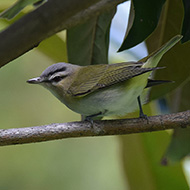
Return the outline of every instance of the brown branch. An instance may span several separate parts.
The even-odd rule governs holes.
[[[16,22],[0,33],[0,67],[4,66],[4,65],[28,51],[37,46],[41,41],[62,30],[67,29],[91,17],[115,6],[120,3],[126,0],[120,0],[116,1],[110,0],[64,0],[49,0],[40,7],[34,11],[26,15]]]
[[[94,121],[93,128],[89,122],[80,122],[60,123],[48,125],[32,127],[0,130],[0,146],[19,144],[38,142],[53,140],[67,138],[79,137],[96,136],[117,135],[121,135],[135,133],[149,132],[169,129],[182,128],[187,128],[190,124],[190,111],[187,111],[178,113],[155,116],[148,117],[148,120],[144,119],[138,118],[119,120],[112,120]]]

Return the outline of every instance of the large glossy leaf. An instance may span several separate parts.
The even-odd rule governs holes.
[[[182,41],[183,42],[189,41],[190,39],[190,1],[188,0],[183,0],[185,14],[184,12],[184,19],[183,23],[182,34],[184,37]]]
[[[131,7],[128,26],[124,40],[119,50],[120,51],[122,51],[132,47],[138,44],[143,41],[153,32],[156,27],[158,23],[163,4],[165,3],[165,0],[156,0],[158,1],[150,0],[143,0],[139,1],[137,0],[133,0]]]
[[[190,55],[189,51],[190,47],[190,43],[189,42],[182,45],[179,43],[176,45],[169,51],[165,54],[157,66],[165,66],[166,68],[160,71],[155,73],[155,79],[158,79],[175,81],[175,83],[159,86],[152,88],[150,95],[150,99],[155,99],[160,97],[170,92],[176,88],[182,83],[189,77],[190,72]],[[153,52],[155,50],[167,41],[172,37],[181,32],[181,27],[183,20],[183,14],[184,14],[182,1],[174,0],[168,0],[165,5],[164,9],[162,13],[160,21],[157,28],[146,41],[149,53]]]
[[[190,55],[189,51],[190,47],[190,43],[188,42],[182,45],[180,43],[173,48],[166,54],[164,56],[160,62],[158,66],[166,66],[167,68],[155,74],[155,79],[166,79],[170,80],[175,81],[175,83],[164,85],[157,87],[152,88],[150,96],[151,100],[152,99],[158,98],[170,92],[170,101],[171,99],[170,107],[172,112],[175,112],[190,109],[189,100],[189,86],[182,88],[182,86],[189,77],[190,73]],[[183,17],[184,13],[182,1],[172,0],[168,0],[165,7],[159,23],[158,27],[147,41],[147,46],[150,52],[158,48],[162,44],[170,38],[175,35],[180,33],[181,28],[183,21]],[[183,130],[175,131],[170,145],[164,157],[164,164],[173,162],[178,161],[183,157],[189,153],[190,142],[189,141],[189,130]],[[186,107],[181,107],[182,105],[186,105]],[[171,91],[175,89],[178,90]]]
[[[104,13],[89,20],[84,23],[72,28],[67,31],[67,40],[68,60],[71,64],[72,63],[80,65],[99,64],[107,64],[108,62],[108,54],[109,38],[109,34],[110,24],[113,17],[115,13],[115,9]]]
[[[169,142],[170,138],[170,134],[165,131],[160,132],[146,133],[142,134],[128,135],[120,137],[123,147],[122,149],[124,166],[124,170],[127,176],[128,183],[131,190],[143,189],[150,190],[165,190],[165,189],[169,190],[188,189],[188,185],[185,178],[181,164],[179,163],[174,166],[170,167],[165,167],[161,165],[160,161],[165,151],[166,147]],[[150,108],[155,106],[152,102],[151,105],[146,105],[144,110],[146,114],[150,115],[151,113]]]
[[[173,164],[177,162],[179,162],[186,156],[190,154],[190,129],[176,129],[173,134],[172,139],[169,146],[168,147],[166,152],[164,156],[163,155],[162,163],[165,165]]]
[[[186,128],[182,129],[178,129],[174,130],[174,131],[171,142],[164,156],[163,161],[166,164],[171,164],[179,161],[185,157],[186,156],[190,154],[190,128]],[[187,82],[183,85],[177,89],[169,96],[169,100],[170,108],[173,112],[189,110],[190,108],[189,93],[190,95],[190,82],[188,79]]]

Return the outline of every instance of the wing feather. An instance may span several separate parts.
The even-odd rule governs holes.
[[[121,82],[125,81],[134,77],[142,74],[157,69],[155,68],[142,68],[143,63],[130,62],[127,62],[123,63],[119,63],[107,65],[96,65],[86,66],[81,69],[80,70],[76,78],[69,88],[68,92],[74,96],[84,96],[99,89],[105,88],[118,83]]]

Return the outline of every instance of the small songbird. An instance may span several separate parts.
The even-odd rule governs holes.
[[[114,115],[115,116],[123,116],[136,110],[139,103],[140,113],[140,117],[144,117],[140,101],[140,96],[145,88],[148,87],[165,82],[166,81],[158,81],[150,79],[149,78],[150,73],[160,67],[156,67],[162,56],[182,38],[183,36],[177,35],[155,52],[146,58],[136,62],[127,62],[111,64],[104,64],[84,66],[80,66],[68,63],[61,62],[61,63],[54,64],[45,69],[40,76],[29,80],[26,82],[33,84],[40,84],[49,90],[63,103],[72,110],[84,116],[87,120],[91,120],[96,117],[101,117]]]

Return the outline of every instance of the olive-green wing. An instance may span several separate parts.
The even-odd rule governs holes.
[[[76,79],[75,80],[71,85],[68,91],[70,93],[74,96],[83,96],[95,91],[96,90],[100,89],[105,88],[107,87],[129,79],[147,72],[149,72],[156,69],[157,68],[142,68],[142,63],[127,62],[128,63],[121,63],[106,65],[98,65],[83,67],[79,72]]]
[[[92,88],[97,85],[98,82],[104,74],[107,69],[108,65],[103,65],[103,64],[101,65],[93,65],[81,67],[81,68],[78,72],[73,82],[70,86],[68,90],[68,94],[69,93],[74,96],[80,96],[85,95],[91,92]]]

